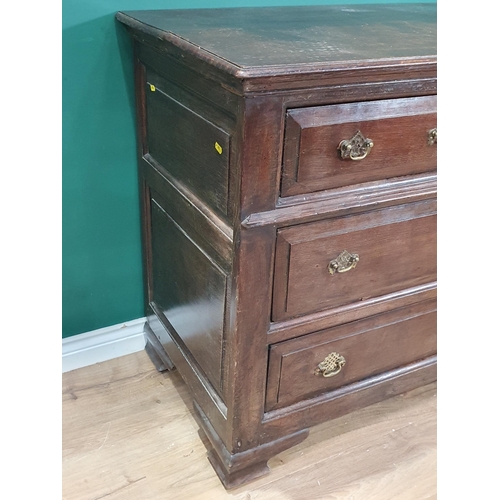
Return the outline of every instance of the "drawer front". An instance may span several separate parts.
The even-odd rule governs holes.
[[[282,407],[362,380],[434,355],[436,351],[436,301],[432,300],[365,319],[350,323],[271,346],[270,351],[266,410]],[[325,367],[328,356],[332,359],[340,356],[345,360],[343,365],[330,362],[330,366]]]
[[[287,112],[286,119],[281,196],[289,196],[371,181],[432,171],[437,167],[437,136],[433,141],[428,132],[436,128],[436,96],[425,97],[407,98],[293,109]],[[364,138],[372,140],[373,146],[356,149],[358,130]],[[343,159],[339,145],[344,141],[351,146],[350,153]],[[359,159],[367,152],[366,157]]]
[[[436,200],[427,200],[371,212],[285,228],[278,231],[276,253],[272,320],[277,321],[317,311],[343,306],[431,282],[436,280]],[[357,256],[358,261],[346,257],[346,251],[352,256]]]

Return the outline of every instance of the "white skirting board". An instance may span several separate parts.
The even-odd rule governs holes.
[[[62,339],[62,372],[66,372],[143,350],[145,346],[144,326],[147,318],[139,318],[134,320],[76,335]]]

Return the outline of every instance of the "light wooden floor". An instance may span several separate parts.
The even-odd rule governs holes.
[[[269,461],[271,473],[248,485],[226,492],[206,458],[206,450],[198,434],[198,428],[191,413],[191,400],[178,373],[161,374],[156,371],[144,351],[63,374],[63,455],[62,462],[63,500],[174,500],[178,499],[305,500],[337,499],[382,500],[420,500],[436,498],[436,384],[430,385],[311,429],[310,435],[304,442]]]

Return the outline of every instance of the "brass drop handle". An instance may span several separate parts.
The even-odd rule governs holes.
[[[370,152],[374,145],[373,141],[369,138],[365,138],[359,129],[352,138],[348,140],[342,140],[339,144],[337,148],[340,152],[341,159],[350,159],[356,161],[364,159]]]
[[[319,364],[315,372],[317,375],[321,374],[325,377],[331,377],[337,375],[342,369],[346,362],[345,358],[337,352],[332,352]]]
[[[355,268],[360,259],[358,254],[352,253],[354,254],[349,253],[347,250],[343,250],[339,256],[329,262],[328,269],[330,274],[341,273],[346,272]]]
[[[437,128],[434,128],[428,131],[428,145],[432,145],[437,144]]]

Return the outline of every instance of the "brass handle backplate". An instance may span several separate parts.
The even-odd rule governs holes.
[[[321,374],[325,377],[331,377],[337,375],[342,369],[346,362],[344,357],[338,353],[332,352],[319,364],[315,372],[317,375]]]
[[[350,270],[355,268],[360,259],[358,254],[350,254],[347,250],[343,250],[339,256],[329,262],[328,267],[330,274],[341,273],[346,272]]]
[[[359,129],[352,138],[348,140],[342,140],[339,144],[337,149],[340,151],[340,155],[342,159],[350,159],[355,161],[364,159],[370,152],[374,145],[373,141],[369,138],[365,138]]]
[[[434,128],[428,131],[428,145],[432,145],[437,144],[437,128]]]

